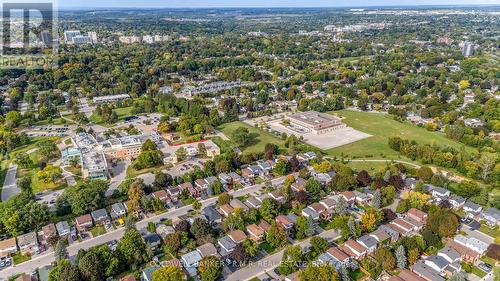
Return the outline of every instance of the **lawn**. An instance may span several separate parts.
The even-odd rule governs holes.
[[[265,251],[266,253],[270,255],[271,254],[275,252],[276,250],[275,248],[271,247],[269,243],[266,241],[265,241],[260,244],[261,249]]]
[[[435,144],[441,146],[450,146],[458,149],[464,145],[449,139],[442,132],[432,132],[407,122],[398,122],[388,115],[376,113],[359,112],[346,110],[331,113],[344,117],[344,122],[349,126],[355,129],[371,135],[371,137],[349,144],[339,147],[327,150],[328,155],[340,157],[342,155],[347,158],[400,159],[399,154],[388,146],[388,138],[394,136],[398,136],[404,139],[414,140],[420,143]],[[473,151],[474,149],[466,146],[466,150]]]
[[[118,117],[118,122],[122,121],[127,117],[129,117],[134,115],[136,115],[132,113],[132,111],[134,107],[129,107],[120,108],[112,109],[117,113]],[[95,111],[92,114],[89,119],[93,123],[105,126],[110,126],[114,124],[108,124],[104,122],[100,116],[99,117]]]
[[[366,275],[363,271],[358,268],[358,269],[354,271],[350,271],[348,275],[353,280],[359,280],[363,279]]]
[[[391,166],[391,161],[389,160],[386,162],[347,162],[349,163],[345,164],[354,170],[358,171],[365,170],[371,173],[373,172],[377,172],[381,170],[386,167]],[[412,167],[414,166],[404,165],[407,166]]]
[[[106,231],[104,227],[105,226],[99,225],[101,226],[97,226],[91,229],[90,232],[91,232],[93,237],[98,237],[96,236],[102,235],[106,233]]]
[[[472,269],[472,274],[473,274],[481,278],[482,278],[487,275],[486,274],[486,273],[480,269],[476,266],[473,266]]]
[[[267,143],[272,143],[277,145],[281,148],[284,148],[284,141],[276,136],[270,133],[251,126],[245,123],[238,121],[228,123],[221,126],[219,128],[227,137],[231,139],[233,133],[236,129],[240,127],[246,127],[249,131],[255,138],[251,143],[251,144],[241,150],[248,151],[258,153],[264,153],[264,148]]]
[[[490,226],[484,225],[482,224],[479,230],[483,233],[490,236],[494,238],[496,243],[500,242],[500,227],[497,226],[493,228],[488,227]]]
[[[16,265],[30,260],[31,258],[32,257],[28,255],[26,256],[23,255],[19,252],[18,252],[12,256],[13,262]]]

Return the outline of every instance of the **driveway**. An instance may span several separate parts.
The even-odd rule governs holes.
[[[18,165],[14,163],[11,162],[9,165],[6,176],[3,186],[1,195],[1,199],[2,201],[6,201],[13,196],[17,194],[21,193],[21,190],[17,187],[16,180]]]
[[[131,160],[127,159],[124,160],[117,163],[116,167],[113,168],[113,173],[114,177],[110,179],[110,184],[108,189],[106,192],[106,196],[110,196],[113,194],[114,190],[117,190],[119,186],[126,178],[126,172],[127,168],[131,165]]]
[[[490,236],[485,234],[478,230],[470,230],[467,226],[463,225],[461,226],[461,230],[467,233],[467,235],[468,235],[477,239],[489,245],[493,243],[494,242],[494,238]]]

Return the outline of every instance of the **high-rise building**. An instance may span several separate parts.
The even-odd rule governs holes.
[[[88,32],[88,36],[89,36],[93,44],[98,43],[98,39],[97,34],[96,32]]]
[[[64,41],[68,43],[73,42],[73,38],[77,36],[81,36],[81,32],[78,30],[69,30],[64,32]]]
[[[92,39],[88,36],[84,36],[80,35],[78,36],[74,36],[72,39],[72,43],[74,43],[76,45],[88,44],[92,43]]]
[[[464,57],[469,57],[473,55],[474,51],[474,44],[472,42],[466,41],[465,41],[463,45],[462,53]]]

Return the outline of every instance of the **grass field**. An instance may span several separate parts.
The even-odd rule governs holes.
[[[377,172],[383,169],[384,168],[392,165],[392,163],[389,159],[387,162],[348,162],[346,165],[350,167],[352,169],[358,171],[365,170],[369,172]],[[413,168],[413,166],[402,164],[408,167]]]
[[[398,136],[405,139],[414,140],[422,144],[435,144],[441,146],[450,146],[458,149],[464,145],[449,139],[443,133],[437,132],[431,132],[409,123],[396,121],[389,116],[377,113],[358,112],[346,110],[331,113],[344,117],[344,122],[349,126],[355,129],[372,135],[372,137],[339,147],[327,150],[328,154],[334,156],[343,156],[347,158],[399,159],[399,154],[388,147],[388,138],[394,136]],[[466,147],[467,150],[471,151],[475,149],[470,147]]]
[[[125,108],[120,108],[112,109],[117,113],[118,117],[118,122],[122,121],[127,117],[129,117],[133,115],[132,113],[133,107],[123,107]],[[95,111],[94,112],[90,117],[89,120],[94,123],[97,124],[105,126],[110,126],[114,124],[108,124],[104,122],[100,116],[99,117]]]
[[[245,123],[238,121],[234,122],[229,123],[222,125],[219,129],[229,138],[231,138],[232,134],[237,128],[242,127],[248,128],[250,134],[255,135],[255,140],[248,146],[242,150],[249,151],[259,153],[264,153],[264,148],[267,143],[272,143],[277,145],[281,148],[284,148],[284,141],[272,134],[251,126]]]

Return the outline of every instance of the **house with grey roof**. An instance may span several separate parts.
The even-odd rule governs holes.
[[[357,242],[365,247],[369,253],[371,253],[375,251],[377,247],[378,242],[373,236],[367,235],[363,235],[357,239]]]
[[[487,224],[491,226],[500,225],[500,211],[496,208],[489,208],[487,209],[481,213],[481,218],[485,220],[487,223]]]
[[[218,244],[220,248],[219,254],[220,252],[221,256],[226,256],[230,254],[234,249],[236,247],[236,243],[228,236],[224,236],[218,240]]]
[[[69,236],[71,232],[71,228],[68,223],[67,221],[61,221],[55,224],[57,232],[60,237],[65,237]]]
[[[105,222],[109,220],[108,214],[107,213],[105,209],[97,209],[99,210],[92,211],[91,214],[93,220],[96,225],[105,223]]]
[[[141,273],[141,281],[151,281],[153,280],[152,276],[154,271],[158,270],[160,267],[159,265],[155,265],[144,269]]]
[[[437,255],[442,257],[445,259],[450,263],[460,262],[461,260],[461,255],[454,249],[450,247],[446,247],[438,251]]]
[[[481,206],[469,200],[467,201],[466,201],[462,209],[470,215],[475,216],[477,215],[481,212],[482,208]]]
[[[191,277],[195,277],[197,275],[197,271],[196,270],[200,261],[201,261],[202,257],[200,253],[198,251],[194,250],[182,256],[181,255],[181,260],[182,264],[188,273]]]
[[[320,220],[319,219],[319,214],[311,208],[307,207],[301,210],[303,211],[301,212],[303,216],[310,218],[314,221]]]
[[[450,191],[444,188],[440,187],[434,187],[431,193],[433,197],[437,199],[438,200],[442,200],[450,196]]]
[[[220,214],[212,204],[212,206],[208,206],[203,209],[202,211],[203,217],[204,215],[207,220],[207,221],[213,224],[217,224],[222,222],[222,217]]]
[[[425,263],[424,261],[420,260],[414,264],[411,268],[412,271],[418,275],[418,276],[427,280],[438,281],[445,281],[445,279],[439,275],[439,272],[438,272],[430,266],[426,264]]]
[[[261,204],[261,201],[256,198],[257,197],[251,196],[250,197],[249,196],[245,202],[245,204],[250,208],[256,208],[256,209],[260,208]]]
[[[433,255],[424,260],[424,263],[429,266],[436,271],[440,273],[442,273],[449,264],[449,263],[446,259],[441,256],[435,255]]]
[[[456,195],[452,194],[448,199],[448,200],[453,207],[457,209],[462,208],[466,201],[463,197]]]
[[[146,235],[145,234],[144,239],[145,243],[150,246],[153,251],[155,251],[159,249],[161,245],[161,239],[159,235],[155,233],[150,233]]]
[[[127,212],[124,204],[120,202],[116,202],[118,203],[113,204],[111,208],[111,216],[114,220],[115,219],[126,216],[126,214]]]

